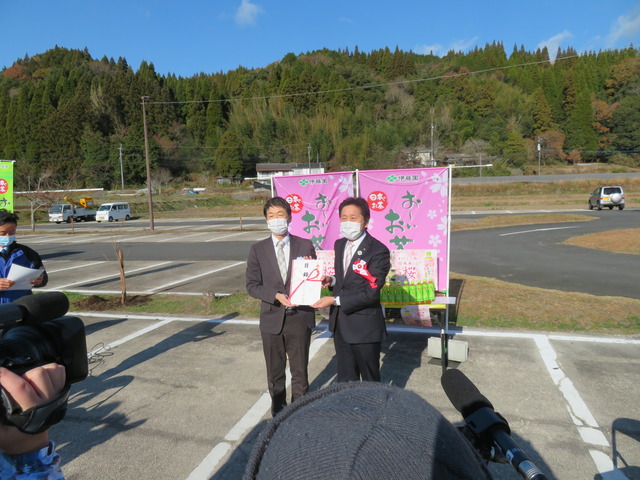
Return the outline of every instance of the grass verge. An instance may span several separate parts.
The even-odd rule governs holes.
[[[640,335],[640,301],[621,297],[604,297],[523,286],[488,278],[463,275],[451,273],[452,289],[458,297],[456,326],[467,327],[509,329],[541,331],[618,334],[623,335]],[[157,295],[145,297],[136,297],[126,306],[120,305],[120,297],[101,295],[97,303],[94,295],[90,297],[68,292],[72,311],[105,310],[116,312],[212,317],[231,316],[235,318],[259,318],[259,301],[244,294],[235,294],[228,297],[215,298],[169,295]]]
[[[563,242],[566,244],[588,248],[614,252],[619,253],[640,255],[640,229],[623,229],[604,232],[595,233],[572,237]]]
[[[499,328],[562,332],[599,333],[629,335],[640,335],[640,300],[623,297],[608,297],[523,286],[494,279],[451,273],[451,284],[458,298],[457,325],[487,328]]]
[[[132,313],[214,317],[227,316],[242,318],[259,318],[259,301],[246,294],[237,294],[219,297],[172,295],[156,295],[128,297],[126,306],[121,304],[121,295],[84,295],[76,293],[65,292],[70,302],[70,310],[79,312],[84,311],[107,311]]]

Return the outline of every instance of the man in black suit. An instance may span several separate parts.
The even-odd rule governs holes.
[[[366,200],[359,198],[348,198],[341,203],[339,207],[341,238],[335,242],[335,277],[325,277],[322,284],[332,289],[333,296],[323,297],[311,307],[324,308],[331,306],[329,326],[334,335],[334,343],[336,351],[338,382],[359,381],[380,381],[380,360],[381,342],[386,336],[386,325],[383,310],[380,301],[380,293],[390,268],[390,253],[388,248],[369,234],[366,229],[370,218],[370,211]]]
[[[263,211],[272,235],[252,246],[247,263],[246,276],[246,289],[253,298],[261,299],[260,328],[267,370],[268,388],[272,401],[271,413],[274,416],[287,405],[285,368],[287,356],[290,362],[292,402],[307,393],[309,387],[307,366],[308,362],[311,332],[315,324],[315,310],[308,306],[299,306],[291,304],[289,297],[292,259],[301,258],[316,258],[312,241],[288,234],[288,226],[291,220],[291,208],[287,201],[280,197],[273,197],[266,202]]]

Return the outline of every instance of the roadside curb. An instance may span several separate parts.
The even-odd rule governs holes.
[[[574,333],[563,333],[543,331],[539,332],[532,331],[477,329],[470,327],[453,327],[448,329],[448,333],[452,338],[456,336],[507,338],[548,338],[554,340],[565,341],[622,344],[640,344],[640,335],[625,336],[619,335],[598,335]],[[237,318],[233,316],[220,316],[216,317],[204,316],[183,316],[147,313],[136,313],[109,311],[85,311],[81,312],[68,312],[67,315],[82,317],[111,317],[146,320],[223,323],[245,325],[259,325],[259,318]],[[443,331],[440,327],[420,327],[407,325],[387,324],[387,331],[394,333],[411,333],[440,336]],[[314,332],[328,330],[328,325],[326,321],[321,321],[316,325]]]

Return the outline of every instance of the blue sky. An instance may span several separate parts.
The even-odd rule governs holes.
[[[546,44],[553,55],[561,47],[571,46],[579,52],[596,51],[630,46],[640,47],[640,0],[567,0],[539,1],[495,0],[491,2],[464,0],[398,0],[394,2],[378,0],[185,0],[181,1],[155,0],[0,0],[0,69],[10,66],[16,59],[44,52],[56,45],[76,49],[87,48],[94,58],[124,57],[135,71],[143,60],[153,63],[159,74],[173,73],[185,77],[201,73],[227,72],[238,67],[259,68],[279,60],[289,52],[297,54],[324,48],[333,50],[357,47],[364,52],[386,47],[442,56],[449,50],[464,51],[496,41],[503,42],[508,55],[515,44],[531,51]]]

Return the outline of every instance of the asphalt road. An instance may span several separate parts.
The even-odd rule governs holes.
[[[597,295],[640,298],[637,282],[640,260],[639,256],[593,250],[562,244],[567,238],[584,234],[637,227],[640,223],[640,209],[591,211],[586,210],[572,211],[591,216],[597,219],[589,222],[558,223],[451,232],[451,272],[493,278],[524,285]],[[245,262],[252,243],[267,235],[262,218],[243,219],[244,232],[237,231],[240,225],[238,219],[179,219],[156,222],[156,234],[144,230],[149,224],[142,220],[98,225],[93,222],[75,225],[76,233],[72,235],[59,235],[70,230],[70,225],[48,225],[42,230],[56,234],[20,238],[25,244],[33,245],[47,263],[60,260],[92,262],[114,260],[114,247],[122,248],[126,262],[173,262],[170,266],[164,265],[161,271],[164,276],[174,273],[181,275],[180,266],[198,270],[201,265],[211,265],[212,270],[222,262]],[[241,272],[220,286],[210,278],[200,276],[191,287],[194,292],[212,291],[218,293],[244,292],[243,266],[237,265],[232,271]],[[453,221],[468,221],[486,215],[481,213],[469,214],[453,214]],[[189,291],[189,286],[182,283],[166,291]],[[145,292],[144,285],[136,286],[134,291]]]
[[[640,224],[640,210],[581,212],[598,220],[582,222],[542,224],[453,232],[451,238],[451,272],[493,278],[519,284],[570,292],[577,292],[605,296],[619,296],[640,299],[640,289],[638,285],[638,273],[640,269],[640,256],[603,251],[562,244],[568,238],[592,233],[631,228],[637,228]],[[470,219],[474,216],[467,215],[454,217],[458,219]],[[606,241],[614,243],[616,238],[612,234]]]

